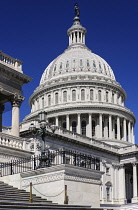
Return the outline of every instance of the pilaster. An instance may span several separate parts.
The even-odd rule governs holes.
[[[119,168],[119,181],[118,179],[119,183],[119,200],[121,204],[125,204],[126,202],[126,195],[125,180],[125,166],[124,165],[120,165]]]
[[[138,185],[137,180],[137,163],[134,162],[132,165],[133,165],[133,194],[132,203],[138,202],[138,191],[137,186],[138,188],[137,183]]]

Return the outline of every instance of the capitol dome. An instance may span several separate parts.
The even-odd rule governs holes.
[[[42,76],[40,81],[40,85],[45,84],[51,80],[58,78],[79,75],[104,77],[108,79],[115,80],[115,77],[113,72],[111,68],[107,62],[99,56],[93,53],[89,50],[85,44],[85,39],[86,29],[80,25],[80,19],[77,17],[75,17],[73,26],[68,30],[69,42],[69,46],[64,52],[51,62],[45,70]]]
[[[36,88],[29,101],[31,108],[31,113],[23,120],[26,121],[37,119],[40,112],[43,111],[47,112],[47,118],[50,124],[54,124],[59,127],[73,133],[77,133],[81,135],[114,145],[121,146],[130,145],[134,143],[134,131],[135,117],[131,111],[125,107],[126,93],[119,83],[116,80],[113,71],[107,62],[98,55],[94,54],[91,50],[89,50],[85,44],[86,29],[80,24],[79,16],[75,16],[72,27],[68,29],[67,33],[69,37],[69,45],[67,49],[50,63],[43,73],[40,81],[40,85]]]
[[[103,77],[115,80],[115,77],[113,72],[111,68],[106,61],[99,56],[93,53],[85,46],[81,46],[77,45],[78,46],[72,46],[68,48],[65,52],[52,61],[45,70],[42,76],[40,83],[40,85],[45,83],[50,80],[52,80],[56,78],[60,78],[66,76],[75,75],[79,74],[80,75],[87,75]]]

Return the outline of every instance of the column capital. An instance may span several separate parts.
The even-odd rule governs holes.
[[[104,160],[101,161],[102,165],[106,167],[106,163],[108,163]]]
[[[137,162],[132,162],[132,164],[131,162],[132,166],[137,166]]]
[[[119,164],[112,164],[112,167],[114,167],[114,169],[118,169],[121,168]],[[123,167],[123,166],[122,165],[122,167]]]
[[[125,165],[124,164],[120,164],[118,167],[120,168],[118,169],[125,168]]]
[[[14,95],[10,98],[11,103],[13,107],[20,107],[21,102],[25,99],[24,97],[16,94]]]

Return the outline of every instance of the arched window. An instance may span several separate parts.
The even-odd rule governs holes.
[[[96,66],[95,61],[93,61],[93,66],[95,69]]]
[[[101,69],[101,63],[99,63],[99,68],[101,72],[102,67]]]
[[[107,103],[109,99],[108,98],[108,91],[106,91],[106,101]]]
[[[106,67],[104,63],[104,68],[106,74]]]
[[[76,90],[72,90],[72,101],[76,101]]]
[[[87,62],[87,67],[90,67],[90,64],[88,59]]]
[[[40,109],[39,99],[37,99],[37,109]]]
[[[69,66],[69,61],[67,61],[66,63],[66,67],[68,70]]]
[[[58,104],[58,93],[55,93],[55,104]]]
[[[75,71],[75,58],[73,61],[73,68]]]
[[[95,127],[96,125],[95,120],[92,120],[92,137],[95,136]]]
[[[118,93],[117,100],[117,104],[119,104],[120,95]]]
[[[86,121],[82,121],[81,123],[81,127],[82,135],[86,136]]]
[[[110,201],[111,201],[111,189],[112,185],[110,181],[106,183],[106,198],[107,202]]]
[[[60,64],[60,70],[62,70],[62,61]]]
[[[80,61],[80,67],[84,66],[83,65],[82,58]]]
[[[66,130],[66,122],[63,122],[62,126],[64,130],[65,128]]]
[[[112,103],[114,103],[114,93],[112,93]]]
[[[67,91],[64,91],[63,94],[63,102],[67,102]]]
[[[52,105],[51,104],[51,95],[48,95],[48,106]]]
[[[56,66],[55,64],[54,71],[56,71]]]
[[[72,132],[75,133],[76,133],[76,129],[77,125],[76,121],[73,121],[72,124]]]
[[[42,110],[44,107],[44,97],[42,97]]]
[[[90,100],[93,101],[94,99],[94,92],[92,88],[90,91]]]
[[[99,90],[98,93],[98,101],[101,102],[101,90]]]
[[[81,100],[85,100],[85,90],[83,88],[81,91]]]

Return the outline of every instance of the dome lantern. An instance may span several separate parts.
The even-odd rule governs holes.
[[[79,45],[81,44],[85,45],[85,35],[87,31],[86,30],[80,23],[80,17],[79,19],[80,13],[80,11],[77,3],[76,2],[74,9],[75,12],[75,16],[73,22],[74,22],[71,28],[68,29],[67,33],[69,37],[69,46],[79,44]]]

